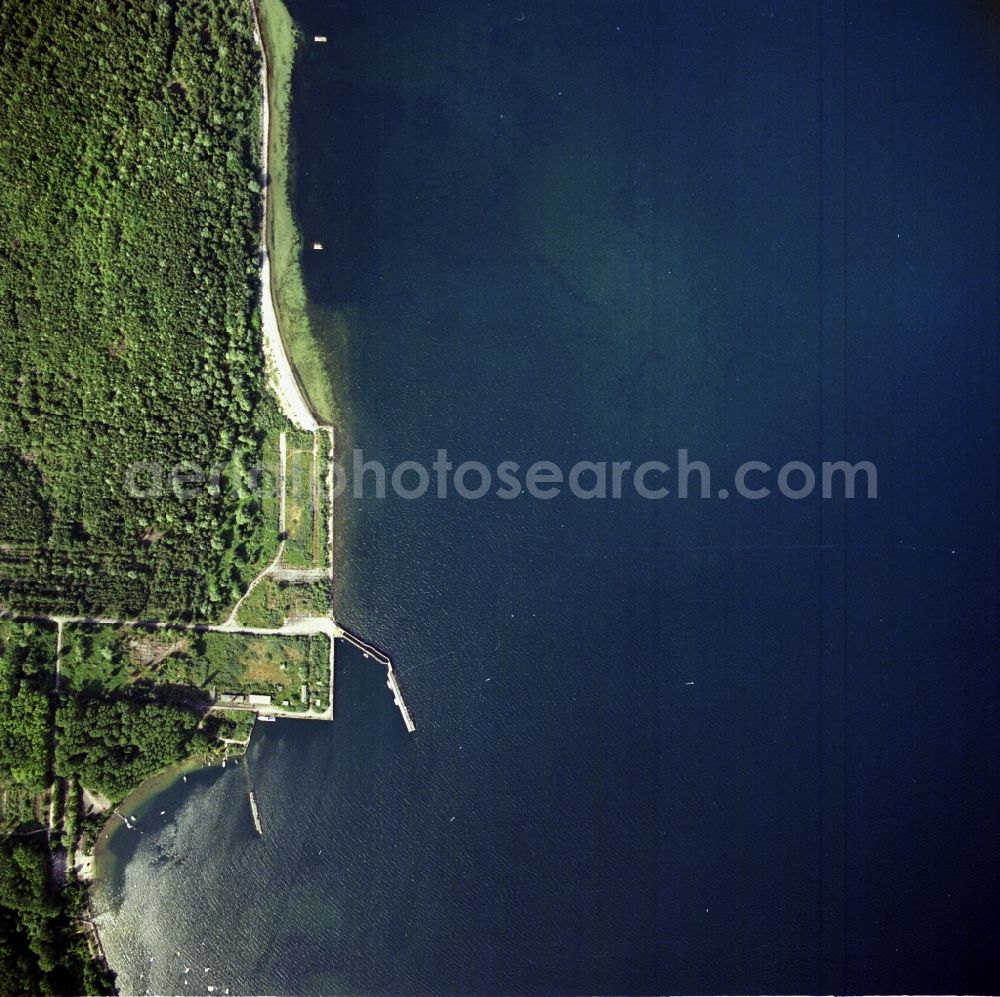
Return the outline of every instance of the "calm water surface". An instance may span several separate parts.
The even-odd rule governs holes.
[[[239,769],[203,771],[146,804],[138,833],[118,832],[98,900],[124,992],[387,993],[991,991],[984,964],[998,897],[997,496],[998,100],[995,34],[959,3],[861,4],[293,0],[289,7],[306,35],[327,34],[328,45],[305,45],[295,81],[296,205],[305,240],[327,246],[303,259],[316,324],[330,347],[346,421],[340,440],[384,461],[431,460],[440,446],[458,460],[668,460],[683,446],[724,479],[742,460],[870,459],[880,468],[877,502],[480,500],[340,502],[338,615],[391,653],[418,730],[407,737],[378,667],[338,648],[336,723],[259,725],[249,757],[267,832],[254,836]]]

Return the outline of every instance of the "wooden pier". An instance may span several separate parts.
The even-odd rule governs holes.
[[[131,821],[117,808],[113,809],[112,813],[120,818],[128,828],[130,830],[137,830],[137,825]]]

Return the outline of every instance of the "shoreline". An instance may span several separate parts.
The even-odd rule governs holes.
[[[106,815],[105,823],[97,835],[90,854],[86,855],[78,849],[74,856],[73,873],[85,892],[86,914],[84,933],[92,936],[97,955],[114,981],[114,990],[118,994],[118,973],[109,959],[98,921],[101,913],[96,906],[95,887],[98,880],[106,877],[109,858],[107,852],[109,844],[125,821],[113,819],[116,813],[129,812],[150,802],[154,796],[174,785],[178,779],[189,772],[210,766],[202,761],[203,756],[191,756],[152,775],[116,804],[108,802],[108,807],[98,809]]]
[[[107,858],[105,854],[108,845],[124,824],[123,819],[113,820],[116,811],[128,814],[148,803],[159,793],[172,787],[178,779],[189,773],[206,768],[217,767],[221,769],[221,763],[214,764],[205,762],[203,755],[194,755],[173,764],[152,775],[129,793],[120,801],[107,811],[108,820],[97,836],[90,859],[89,865],[91,874],[88,886],[101,876],[101,862]]]
[[[334,535],[332,518],[334,425],[314,408],[293,362],[290,347],[282,333],[283,322],[279,319],[280,294],[275,291],[275,214],[278,207],[290,209],[276,192],[270,167],[274,164],[275,121],[281,112],[275,92],[276,86],[261,10],[262,0],[251,0],[253,37],[261,53],[261,183],[262,213],[260,238],[261,342],[267,386],[284,416],[298,429],[315,434],[328,433],[331,462],[327,477],[331,504],[327,541],[332,575]],[[114,860],[109,847],[123,824],[133,827],[122,815],[137,812],[188,773],[222,766],[199,755],[182,760],[149,777],[114,806],[106,809],[106,822],[96,837],[90,857],[79,853],[74,857],[77,877],[85,890],[95,946],[109,972],[117,979],[116,973],[107,956],[95,906],[95,887],[114,870]],[[270,716],[328,720],[333,718],[334,672],[333,658],[336,640],[342,637],[387,668],[387,685],[409,733],[416,729],[404,702],[389,658],[340,627],[335,621],[331,605],[329,619],[329,705],[322,715],[289,713],[280,710],[266,711]],[[294,262],[278,262],[278,271],[292,281],[293,303],[298,292],[305,293]],[[306,341],[308,329],[304,308],[295,327],[309,351],[316,346]],[[288,17],[281,0],[272,0],[276,10]],[[292,227],[291,246],[298,248],[298,232]],[[319,401],[331,401],[321,391]],[[335,412],[331,403],[326,407]]]
[[[325,428],[333,439],[333,426],[320,422],[310,404],[296,374],[281,332],[272,281],[271,249],[269,236],[272,206],[270,192],[272,89],[269,83],[270,64],[257,0],[250,0],[254,39],[261,53],[261,187],[262,209],[261,242],[261,298],[260,307],[263,355],[268,387],[276,399],[280,409],[293,425],[305,431],[316,432]],[[90,914],[89,930],[93,935],[95,947],[107,970],[117,981],[117,974],[108,957],[97,921],[94,890],[97,880],[107,874],[108,847],[124,821],[114,819],[114,811],[138,809],[188,773],[211,765],[202,761],[201,756],[193,756],[171,766],[145,780],[108,813],[106,823],[98,834],[89,857],[80,853],[74,856],[74,873],[85,890],[87,906]],[[331,688],[330,709],[332,714],[332,692],[333,678],[331,669],[330,684]],[[331,633],[331,649],[335,641]]]
[[[270,192],[272,89],[269,82],[270,64],[257,0],[251,0],[255,40],[260,50],[262,60],[261,71],[262,101],[261,105],[262,173],[261,294],[262,342],[269,385],[282,411],[294,425],[303,430],[315,432],[321,425],[311,407],[292,365],[286,345],[281,334],[272,283],[271,248],[269,235],[272,206]]]

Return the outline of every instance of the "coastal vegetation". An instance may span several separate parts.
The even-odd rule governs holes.
[[[292,212],[292,148],[290,124],[291,81],[297,46],[301,43],[301,34],[281,0],[258,0],[259,20],[267,57],[269,113],[268,184],[267,242],[271,264],[271,288],[283,340],[310,406],[325,423],[337,422],[339,414],[331,391],[330,360],[311,328],[310,306],[306,293],[300,262],[303,243]]]
[[[206,717],[205,728],[211,732],[214,737],[237,742],[248,742],[257,716],[253,711],[241,710],[226,710],[211,713]]]
[[[213,747],[209,737],[199,729],[199,716],[192,710],[170,704],[146,703],[121,699],[113,700],[72,697],[59,702],[56,718],[57,729],[55,761],[57,775],[73,778],[113,800],[119,800],[156,772],[193,754],[205,754]]]
[[[302,689],[321,691],[325,697],[328,681],[329,641],[324,635],[288,636],[229,634],[205,633],[204,655],[219,690],[241,694],[260,694],[272,696],[276,703],[287,709],[306,709],[309,703],[309,695],[302,697]]]
[[[181,688],[152,700],[153,686],[114,681],[121,671],[102,674],[95,663],[82,683],[72,669],[93,660],[105,666],[114,665],[114,648],[131,648],[125,631],[112,628],[80,628],[84,640],[64,646],[70,669],[58,695],[54,694],[56,634],[53,626],[0,619],[0,993],[110,993],[111,981],[100,961],[92,961],[86,940],[80,933],[85,895],[72,870],[77,849],[91,847],[102,819],[84,811],[81,787],[117,802],[155,773],[190,756],[218,753],[221,736],[245,741],[251,727],[241,714],[202,724],[204,708],[161,701],[174,691],[190,697],[194,690]],[[308,673],[308,645],[301,653]]]
[[[259,53],[252,37],[252,11],[244,0],[201,0],[143,5],[77,0],[23,4],[0,0],[0,117],[17,126],[0,129],[0,157],[6,166],[0,199],[0,604],[24,612],[106,612],[185,619],[216,619],[236,600],[267,555],[268,537],[259,494],[246,486],[246,469],[259,463],[265,430],[259,320],[256,315],[261,211]],[[185,487],[189,462],[222,471],[204,487]]]
[[[96,834],[95,820],[83,814],[80,785],[118,800],[154,772],[190,754],[213,749],[211,733],[198,730],[199,714],[184,707],[129,700],[87,699],[65,689],[59,697],[53,696],[56,637],[54,627],[0,619],[0,993],[51,994],[112,993],[112,980],[99,960],[93,960],[82,930],[86,893],[73,872],[73,858],[81,838]]]
[[[280,514],[280,431],[291,427],[288,421],[281,415],[272,399],[268,397],[265,401],[269,416],[264,422],[266,428],[262,444],[261,462],[253,472],[253,483],[260,496],[262,512],[267,528],[267,540],[263,560],[267,562],[271,561],[277,552],[279,537],[278,527]]]
[[[75,783],[63,795],[53,777],[52,734],[54,703],[49,692],[52,688],[56,643],[54,629],[0,619],[0,993],[51,994],[114,993],[112,980],[99,961],[93,960],[79,925],[84,915],[85,893],[70,870],[61,874],[65,878],[57,884],[53,872],[67,851],[75,848],[79,829],[79,796]],[[47,835],[50,823],[63,828],[61,835]]]

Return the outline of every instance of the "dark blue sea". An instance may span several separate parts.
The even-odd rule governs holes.
[[[249,756],[266,832],[254,835],[239,768],[200,771],[138,808],[142,833],[118,832],[109,849],[116,863],[97,893],[107,949],[128,993],[433,994],[996,992],[1000,751],[998,668],[998,316],[1000,312],[1000,31],[988,5],[956,2],[612,2],[604,0],[290,0],[305,38],[293,88],[295,206],[306,247],[302,260],[316,328],[325,341],[343,415],[337,450],[384,461],[518,461],[675,461],[680,448],[711,466],[712,498],[600,499],[343,499],[338,502],[338,618],[390,653],[418,731],[407,736],[378,666],[338,646],[335,723],[258,725]],[[877,465],[878,499],[717,498],[742,461],[822,463],[842,459]]]

